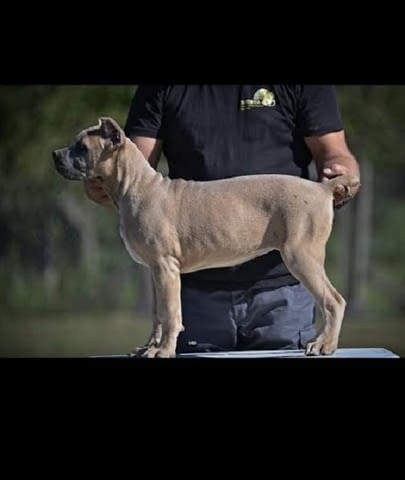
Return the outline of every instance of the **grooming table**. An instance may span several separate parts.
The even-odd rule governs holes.
[[[251,358],[304,358],[308,359],[331,358],[399,358],[399,356],[388,350],[383,348],[340,348],[333,355],[307,356],[304,354],[304,350],[282,350],[248,351],[215,352],[205,353],[195,353],[179,354],[177,358]]]
[[[401,358],[391,351],[384,348],[339,348],[333,355],[323,356],[304,356],[304,350],[274,350],[252,351],[231,351],[227,352],[189,353],[178,354],[176,358],[299,358],[312,359],[345,358]],[[120,355],[93,355],[88,358],[133,358],[128,354]]]

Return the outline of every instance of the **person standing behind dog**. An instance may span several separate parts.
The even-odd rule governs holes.
[[[284,174],[309,178],[308,164],[314,159],[320,181],[347,173],[359,175],[359,165],[347,145],[334,87],[329,85],[139,85],[131,102],[125,129],[126,135],[135,143],[155,169],[163,152],[167,160],[170,178],[206,181],[243,175],[262,174]],[[277,250],[235,267],[204,270],[182,275],[182,311],[184,330],[178,337],[177,353],[226,350],[301,349],[316,336],[314,300],[307,290],[287,271]],[[90,198],[105,205],[110,202],[99,183],[87,182],[86,191]],[[335,208],[343,205],[348,199],[335,199]]]

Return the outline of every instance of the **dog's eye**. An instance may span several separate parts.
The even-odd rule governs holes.
[[[76,150],[78,153],[79,154],[84,154],[86,153],[88,149],[86,145],[83,143],[80,143],[76,144]]]

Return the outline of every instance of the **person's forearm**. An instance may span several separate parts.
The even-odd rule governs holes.
[[[161,156],[162,148],[162,140],[154,138],[132,135],[128,138],[135,144],[152,167],[156,169]]]
[[[360,170],[359,165],[356,159],[353,155],[346,153],[342,154],[335,154],[331,156],[325,156],[322,158],[315,159],[319,180],[321,181],[328,178],[332,178],[339,175],[347,174],[351,174],[355,175],[360,176]]]
[[[320,181],[340,175],[349,173],[359,176],[360,172],[358,162],[348,147],[345,138],[344,130],[317,136],[305,137],[305,141],[311,152],[316,165],[317,170]]]

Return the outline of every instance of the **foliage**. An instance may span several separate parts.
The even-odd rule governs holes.
[[[119,245],[117,218],[112,212],[89,201],[84,195],[82,184],[64,181],[55,171],[50,152],[69,143],[75,133],[92,124],[96,124],[99,116],[109,115],[124,123],[128,106],[135,88],[130,86],[1,86],[0,91],[0,113],[6,120],[0,133],[0,189],[2,193],[0,201],[0,300],[2,308],[9,311],[55,309],[63,310],[89,308],[109,308],[122,307],[133,308],[136,292],[134,281],[130,282],[135,268],[124,250]],[[96,242],[94,246],[98,253],[95,268],[91,271],[84,265],[80,242],[80,231],[70,222],[61,206],[63,194],[69,195],[80,205],[94,225]],[[106,286],[107,279],[113,280],[114,289]]]
[[[99,116],[111,116],[123,125],[135,87],[130,85],[34,85],[20,86],[0,86],[0,115],[3,120],[0,132],[0,301],[2,312],[11,313],[100,309],[104,311],[120,308],[133,309],[139,297],[137,279],[141,278],[139,269],[130,259],[119,238],[116,214],[93,203],[85,197],[81,184],[64,180],[54,170],[51,151],[69,143],[75,133],[96,122]],[[376,172],[372,253],[373,278],[390,278],[389,285],[399,286],[405,282],[405,261],[403,245],[405,237],[402,177],[405,172],[404,154],[405,87],[392,85],[382,86],[340,85],[337,89],[348,142],[356,156],[370,160],[374,164]],[[78,207],[94,233],[89,246],[88,233],[73,222],[63,207],[66,198]],[[399,308],[405,308],[396,294],[387,302]],[[336,248],[331,245],[331,263],[337,265]]]

